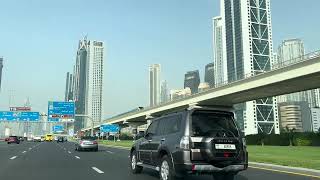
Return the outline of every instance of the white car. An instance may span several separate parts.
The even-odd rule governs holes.
[[[33,139],[34,142],[41,142],[41,136],[35,136]]]

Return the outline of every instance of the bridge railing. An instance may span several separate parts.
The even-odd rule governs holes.
[[[222,87],[232,83],[234,83],[260,75],[268,72],[273,71],[293,65],[299,63],[312,59],[320,57],[320,50],[303,55],[305,56],[303,56],[299,57],[282,62],[271,64],[271,70],[269,71],[257,71],[246,74],[245,74],[241,77],[232,81],[226,81],[215,84],[214,86],[204,90],[201,92],[196,93],[189,95],[179,97],[181,98],[171,99],[166,102],[159,103],[158,105],[154,106],[144,107],[143,109],[139,109],[139,110],[126,113],[108,119],[107,122],[112,120],[116,118],[116,119],[131,115],[140,112],[149,110],[153,108],[165,106],[179,101],[184,100],[190,99],[204,94],[209,93],[209,91],[213,90],[213,89]]]

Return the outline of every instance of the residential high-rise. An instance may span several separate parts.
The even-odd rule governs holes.
[[[247,77],[256,75],[271,70],[272,66],[273,53],[272,34],[271,21],[270,0],[221,0],[221,9],[223,46],[223,57],[224,61],[223,66],[228,71],[224,75],[224,80],[226,80],[230,83]],[[268,98],[260,99],[240,104],[237,110],[237,120],[245,127],[243,127],[245,134],[251,134],[264,133],[268,134],[273,133],[278,134],[279,132],[278,112],[276,98],[270,97]]]
[[[214,74],[215,84],[220,85],[225,82],[224,77],[226,76],[225,74],[227,73],[226,66],[223,65],[224,61],[224,49],[225,45],[222,44],[226,41],[223,41],[223,23],[221,15],[213,18],[213,42],[214,62]]]
[[[169,98],[168,91],[168,86],[167,81],[163,80],[165,81],[162,81],[161,86],[161,103],[165,103],[168,102]]]
[[[200,83],[200,78],[199,71],[197,70],[195,71],[190,71],[185,74],[184,83],[184,88],[190,87],[189,88],[191,89],[191,93],[194,94],[198,92],[198,87]]]
[[[284,40],[278,49],[278,60],[277,67],[282,67],[295,62],[302,60],[305,53],[303,41],[299,39],[290,39],[288,40]],[[298,92],[280,96],[278,98],[278,103],[286,102],[303,101],[307,101],[309,102],[313,100],[309,99],[308,101],[308,92],[310,95],[311,91],[301,91],[303,92]],[[310,96],[309,94],[310,98],[313,98]]]
[[[150,106],[155,106],[159,104],[160,100],[160,72],[161,68],[160,64],[154,64],[149,67],[149,82],[150,102]]]
[[[171,90],[170,93],[170,100],[175,100],[182,99],[186,97],[191,95],[191,90],[188,86],[187,88],[178,90]]]
[[[312,124],[312,131],[316,133],[320,133],[320,108],[311,108],[311,112]]]
[[[3,63],[3,59],[4,58],[0,57],[0,91],[1,89],[2,75]]]
[[[280,46],[278,48],[278,64],[282,66],[284,66],[292,63],[297,62],[300,60],[303,60],[303,57],[305,53],[304,44],[302,40],[300,39],[287,39],[289,40],[284,40]]]
[[[308,105],[308,102],[304,101],[299,102],[295,102],[291,101],[293,102],[278,103],[279,109],[279,113],[280,121],[282,129],[287,130],[287,129],[291,130],[295,130],[297,132],[311,132],[312,130],[311,117],[310,109]]]
[[[205,68],[205,76],[204,81],[209,84],[209,85],[211,88],[214,87],[215,83],[214,70],[214,63],[210,63],[206,65]]]
[[[90,116],[90,118],[82,117],[77,117],[75,123],[75,129],[76,131],[84,127],[91,127],[91,117],[94,123],[96,123],[101,121],[103,110],[102,102],[103,88],[103,73],[104,51],[104,47],[103,42],[89,40],[85,37],[84,39],[79,41],[79,43],[76,60],[76,64],[74,68],[74,73],[72,85],[73,98],[75,102],[76,108],[76,114]]]
[[[210,89],[210,87],[209,83],[205,82],[204,83],[200,83],[198,87],[198,92],[201,92],[199,93],[204,92]]]

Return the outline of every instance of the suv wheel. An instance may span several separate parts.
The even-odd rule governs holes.
[[[214,180],[234,180],[234,176],[236,175],[233,174],[215,174],[214,176],[213,174]]]
[[[160,180],[174,180],[175,178],[173,170],[173,166],[171,160],[168,156],[164,155],[161,161],[160,168]]]
[[[136,151],[133,151],[131,154],[131,171],[135,174],[141,173],[143,169],[143,167],[137,165],[137,155]]]

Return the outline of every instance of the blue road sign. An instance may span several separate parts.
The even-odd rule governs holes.
[[[40,120],[40,116],[39,112],[20,112],[4,111],[0,111],[0,121],[28,121],[33,122],[38,121]]]
[[[74,119],[75,115],[75,106],[74,102],[57,102],[49,101],[48,104],[48,121],[53,122],[59,122],[63,120],[64,119]]]
[[[64,126],[62,125],[56,125],[52,127],[53,129],[54,134],[55,133],[62,132],[64,131]]]
[[[120,128],[118,125],[110,124],[106,124],[108,125],[101,125],[100,128],[100,132],[106,133],[110,132],[108,133],[115,133],[119,132]]]

